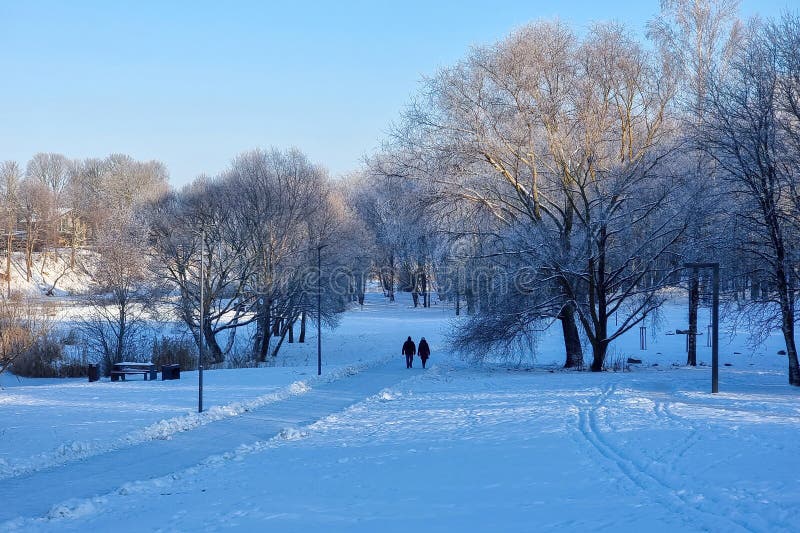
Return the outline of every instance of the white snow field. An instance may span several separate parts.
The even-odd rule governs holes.
[[[648,325],[648,350],[640,350],[638,328],[616,343],[610,357],[639,357],[644,361],[627,372],[562,372],[558,327],[540,343],[536,367],[473,366],[447,353],[445,335],[454,316],[451,308],[412,309],[408,294],[392,305],[373,293],[364,308],[347,312],[339,329],[323,332],[323,377],[316,377],[316,338],[290,346],[278,357],[292,366],[205,372],[207,413],[196,415],[197,373],[183,372],[180,381],[89,383],[84,380],[32,380],[0,375],[0,531],[538,531],[797,531],[800,527],[800,456],[796,450],[800,426],[800,391],[789,386],[778,335],[753,352],[740,335],[722,338],[720,377],[720,394],[710,395],[710,367],[685,368],[684,337],[663,333],[685,327],[685,306],[679,301],[667,307],[660,333]],[[400,347],[407,335],[429,339],[433,352],[430,368],[406,370]],[[707,365],[711,351],[700,337],[699,360]]]

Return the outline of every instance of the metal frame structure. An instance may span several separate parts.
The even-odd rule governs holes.
[[[719,376],[719,297],[719,262],[709,262],[707,263],[684,263],[684,268],[691,268],[696,272],[702,268],[708,268],[712,269],[712,313],[711,336],[712,358],[712,393],[719,393],[719,388],[718,384]]]

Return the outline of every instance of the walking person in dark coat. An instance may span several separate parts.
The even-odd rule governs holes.
[[[430,355],[430,349],[428,344],[424,337],[422,337],[419,344],[418,350],[418,354],[421,358],[423,370],[426,366],[426,363]]]
[[[402,349],[402,353],[406,356],[406,362],[407,368],[412,368],[413,358],[416,353],[416,347],[410,336],[409,336],[403,345]]]

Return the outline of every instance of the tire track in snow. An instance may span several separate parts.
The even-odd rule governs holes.
[[[637,462],[607,440],[598,426],[597,411],[603,407],[616,390],[616,384],[605,385],[595,402],[579,406],[578,421],[578,429],[580,434],[600,456],[610,463],[637,487],[655,501],[679,517],[685,517],[687,511],[708,530],[718,529],[720,519],[729,522],[734,528],[746,531],[755,531],[752,527],[746,523],[726,515],[712,513],[704,510],[696,503],[700,497],[687,489],[676,489],[659,477],[647,471],[646,467]]]

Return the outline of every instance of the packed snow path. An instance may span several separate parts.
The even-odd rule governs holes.
[[[283,435],[288,435],[325,417],[348,407],[410,376],[409,371],[401,366],[398,359],[390,363],[366,369],[354,375],[317,386],[308,391],[268,405],[253,411],[207,424],[192,430],[174,434],[169,440],[152,440],[122,449],[94,456],[79,462],[73,462],[31,474],[3,480],[0,484],[0,524],[18,517],[36,517],[46,515],[54,505],[73,499],[87,498],[112,492],[129,482],[158,478],[199,464],[215,456],[221,455]]]

